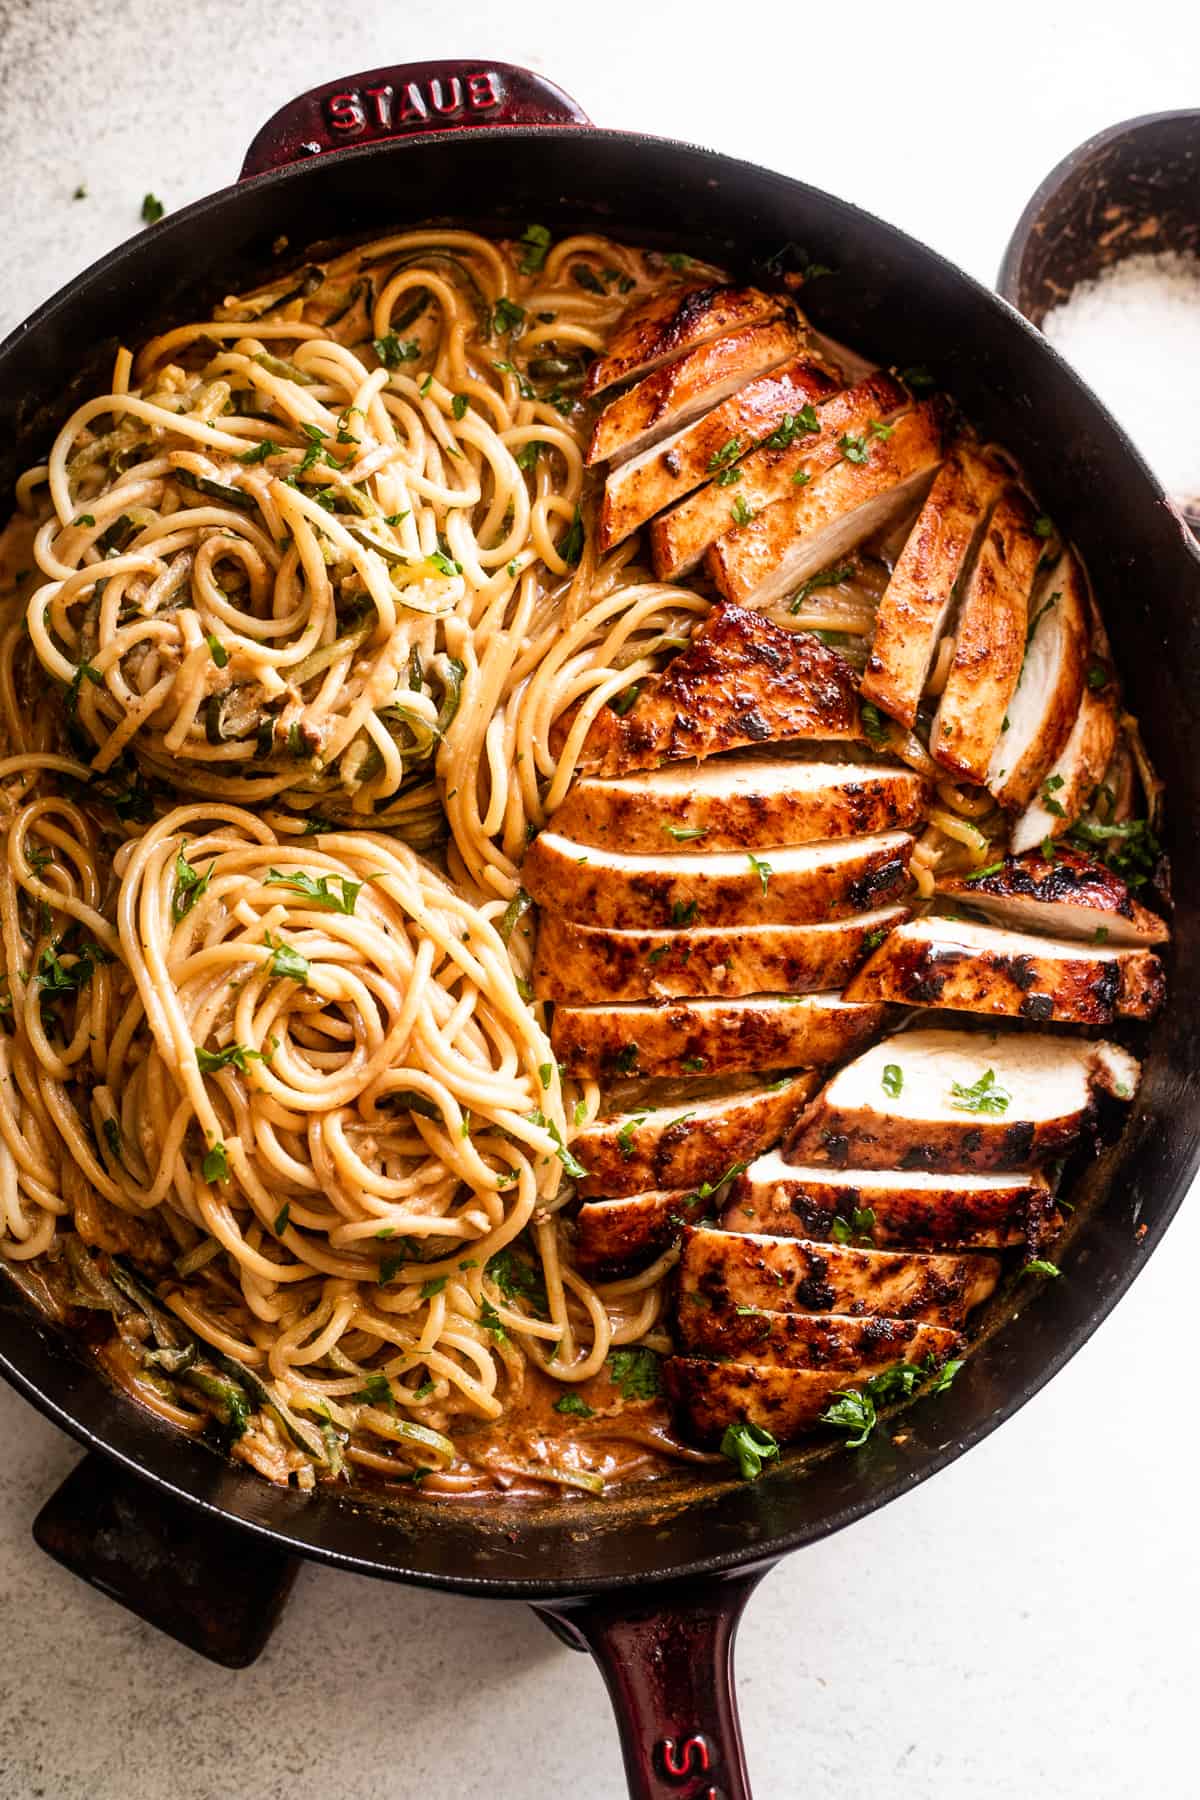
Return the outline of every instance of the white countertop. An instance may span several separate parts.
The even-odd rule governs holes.
[[[822,15],[768,2],[751,11],[606,0],[602,8],[456,6],[364,0],[333,10],[294,0],[207,0],[206,6],[164,8],[158,0],[0,0],[0,78],[5,99],[5,254],[0,265],[0,328],[6,329],[77,270],[134,230],[147,188],[174,208],[232,179],[253,129],[293,93],[333,76],[408,58],[487,54],[544,71],[601,122],[711,143],[830,188],[894,220],[989,281],[1024,200],[1051,165],[1091,131],[1134,113],[1196,104],[1200,16],[1179,6],[1014,3],[993,12],[938,0],[919,9],[866,1]],[[909,1498],[775,1570],[749,1606],[738,1653],[750,1765],[760,1800],[883,1795],[895,1800],[1184,1800],[1198,1791],[1192,1752],[1200,1578],[1191,1545],[1196,1475],[1190,1261],[1200,1257],[1200,1210],[1193,1199],[1132,1294],[1069,1368],[1004,1430]],[[307,1568],[270,1646],[252,1670],[228,1674],[175,1646],[54,1566],[32,1546],[29,1521],[79,1452],[8,1390],[0,1390],[0,1793],[8,1800],[284,1800],[301,1793],[350,1800],[617,1800],[623,1792],[615,1734],[598,1676],[519,1606],[446,1598]]]

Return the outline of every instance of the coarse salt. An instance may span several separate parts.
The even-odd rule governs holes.
[[[1171,252],[1131,255],[1076,288],[1067,301],[1050,311],[1043,322],[1043,333],[1073,365],[1125,427],[1172,496],[1193,510],[1200,510],[1200,354],[1200,257]]]

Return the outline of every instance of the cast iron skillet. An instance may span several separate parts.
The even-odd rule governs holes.
[[[759,1482],[671,1483],[603,1505],[395,1506],[279,1491],[187,1440],[113,1393],[75,1348],[13,1296],[0,1303],[0,1371],[39,1408],[94,1451],[39,1519],[39,1541],[119,1598],[205,1653],[236,1665],[258,1653],[297,1557],[402,1581],[528,1601],[571,1643],[595,1652],[619,1711],[630,1790],[638,1797],[749,1795],[730,1679],[732,1636],[748,1591],[777,1557],[856,1521],[942,1468],[1006,1419],[1062,1367],[1116,1303],[1161,1237],[1200,1160],[1196,1113],[1200,774],[1192,727],[1200,677],[1200,553],[1123,432],[1021,316],[932,252],[841,200],[753,166],[686,145],[594,129],[557,89],[506,65],[437,63],[374,72],[313,92],[281,111],[255,139],[239,184],[187,208],[103,259],[38,311],[0,349],[0,492],[41,451],[79,389],[105,379],[113,349],[261,277],[279,255],[297,258],[312,242],[438,218],[517,232],[534,219],[557,233],[584,226],[730,263],[746,274],[816,261],[835,270],[806,288],[805,305],[834,335],[891,364],[927,363],[985,433],[1019,451],[1045,507],[1085,554],[1130,693],[1167,788],[1178,900],[1169,1007],[1148,1036],[1146,1078],[1128,1131],[1076,1180],[1077,1231],[1060,1256],[1065,1278],[1000,1300],[984,1340],[948,1393],[909,1409],[900,1438],[883,1429],[857,1454],[829,1445],[799,1454]]]

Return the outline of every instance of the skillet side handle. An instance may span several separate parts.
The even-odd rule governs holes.
[[[733,1652],[735,1635],[746,1602],[766,1570],[761,1568],[639,1591],[637,1603],[618,1595],[535,1605],[533,1609],[566,1642],[593,1655],[603,1675],[616,1713],[631,1800],[751,1800],[734,1685]]]
[[[585,113],[561,89],[533,72],[503,62],[458,59],[405,64],[375,69],[315,87],[280,108],[257,133],[245,157],[239,180],[346,147],[421,134],[506,125],[591,124]]]

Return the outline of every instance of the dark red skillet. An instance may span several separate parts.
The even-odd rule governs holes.
[[[900,1435],[881,1429],[860,1453],[821,1445],[755,1484],[673,1482],[610,1502],[445,1509],[410,1501],[388,1511],[327,1492],[310,1497],[272,1489],[126,1403],[63,1338],[6,1289],[0,1304],[0,1372],[92,1452],[40,1516],[36,1534],[44,1547],[184,1642],[231,1666],[251,1661],[266,1639],[298,1558],[449,1590],[527,1600],[566,1641],[597,1656],[619,1714],[631,1793],[644,1799],[731,1800],[749,1794],[731,1683],[732,1636],[748,1593],[777,1557],[845,1526],[924,1480],[995,1428],[1065,1364],[1121,1296],[1163,1234],[1200,1160],[1196,1103],[1200,769],[1193,742],[1200,680],[1200,554],[1125,436],[1040,337],[1014,310],[933,253],[846,203],[778,175],[692,146],[594,129],[561,93],[525,71],[483,62],[427,64],[374,72],[317,90],[282,110],[255,138],[239,185],[199,202],[106,257],[37,312],[0,349],[0,492],[40,453],[77,392],[103,380],[114,349],[262,277],[277,256],[299,257],[312,242],[437,218],[509,232],[537,220],[556,232],[587,227],[725,262],[748,276],[818,262],[835,271],[810,284],[804,301],[818,325],[887,362],[928,364],[986,434],[1019,450],[1044,505],[1084,550],[1149,747],[1167,784],[1178,898],[1170,1007],[1150,1033],[1145,1084],[1126,1135],[1075,1179],[1078,1227],[1060,1258],[1065,1274],[1020,1308],[1001,1298],[984,1341],[948,1393],[910,1408]]]

